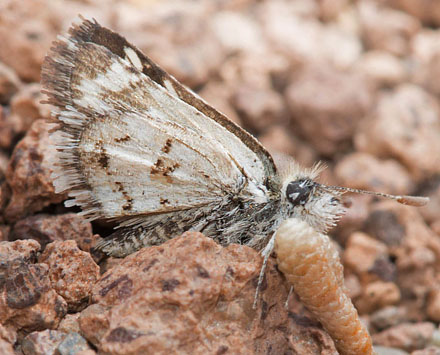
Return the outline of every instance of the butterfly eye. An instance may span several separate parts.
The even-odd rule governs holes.
[[[307,201],[312,191],[314,185],[313,181],[306,179],[302,179],[293,181],[288,184],[286,190],[286,196],[288,201],[295,206],[300,205],[304,205]]]

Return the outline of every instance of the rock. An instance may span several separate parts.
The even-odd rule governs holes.
[[[282,60],[275,54],[269,54],[263,57],[243,53],[231,57],[220,68],[219,75],[230,92],[230,103],[243,122],[244,126],[253,132],[259,133],[263,133],[271,124],[285,122],[287,121],[286,110],[282,95],[273,88],[274,84],[271,78],[287,71],[288,64]]]
[[[33,124],[26,136],[16,145],[11,157],[6,174],[6,179],[11,190],[12,194],[10,201],[4,212],[5,218],[9,221],[16,221],[32,213],[40,210],[44,207],[52,203],[58,203],[65,199],[64,195],[56,194],[52,182],[50,175],[50,162],[54,159],[53,154],[55,153],[50,144],[48,131],[49,127],[44,120],[37,120]]]
[[[41,103],[44,97],[42,93],[40,84],[34,83],[25,86],[15,95],[13,97],[10,104],[11,108],[11,114],[13,122],[15,122],[14,133],[17,134],[23,134],[31,127],[33,122],[41,118],[47,119],[50,117],[51,107]]]
[[[39,214],[27,217],[18,221],[12,229],[10,238],[11,240],[20,239],[33,239],[38,241],[44,249],[47,244],[56,241],[75,240],[81,250],[89,252],[90,248],[94,246],[100,237],[92,234],[92,227],[90,222],[85,222],[84,218],[74,213],[66,213],[68,214],[57,215]]]
[[[5,38],[0,49],[0,60],[13,69],[22,80],[38,82],[40,78],[40,68],[45,55],[49,49],[51,42],[60,29],[59,24],[59,20],[55,15],[56,13],[54,3],[49,4],[40,0],[32,2],[11,2],[7,1],[2,8],[0,16],[0,38]],[[24,17],[28,20],[23,21]]]
[[[10,355],[14,355],[16,354],[13,348],[12,344],[0,338],[0,352],[1,354]]]
[[[12,96],[17,92],[21,84],[19,79],[14,70],[4,64],[0,62],[0,104],[7,104]]]
[[[375,328],[379,330],[383,330],[407,321],[409,320],[406,312],[405,308],[396,306],[387,306],[378,310],[371,314],[371,323]]]
[[[8,263],[16,259],[20,259],[27,262],[32,262],[36,260],[36,253],[40,250],[41,246],[37,241],[33,240],[19,240],[14,242],[4,241],[0,242],[0,257],[2,272],[6,266],[7,267]],[[6,277],[5,273],[2,277]]]
[[[251,130],[258,132],[263,132],[270,126],[277,122],[281,122],[282,115],[284,112],[284,105],[281,95],[270,89],[257,88],[244,85],[238,88],[232,100],[233,106],[239,114],[246,126],[250,127]]]
[[[429,294],[438,284],[438,270],[440,266],[440,241],[438,237],[425,223],[416,209],[410,207],[397,204],[392,201],[385,201],[373,207],[366,224],[368,233],[388,245],[390,254],[393,258],[393,263],[397,269],[397,277],[395,281],[404,297],[405,305],[411,320],[424,320],[426,316],[425,302]]]
[[[231,100],[231,91],[233,90],[223,83],[211,80],[203,87],[203,89],[197,93],[207,102],[212,106],[227,116],[231,120],[241,126],[242,126],[242,122],[237,113],[233,108],[230,102]]]
[[[40,330],[51,328],[56,328],[67,310],[67,306],[65,302],[51,287],[49,277],[49,271],[47,265],[43,264],[33,264],[35,252],[41,248],[36,241],[26,240],[27,241],[4,242],[0,242],[0,317],[3,325],[18,330],[22,329],[27,331]]]
[[[434,95],[440,95],[440,86],[437,80],[434,80],[440,72],[439,60],[440,56],[440,48],[439,44],[440,36],[440,31],[424,29],[417,34],[413,39],[412,44],[412,51],[411,55],[412,67],[412,78],[413,82],[421,86]]]
[[[274,158],[277,164],[278,168],[281,168],[276,155],[285,154],[294,158],[294,160],[303,166],[312,166],[317,160],[317,155],[314,149],[304,141],[291,134],[288,130],[288,128],[281,125],[272,125],[265,133],[259,137],[259,140],[263,145],[271,154]],[[285,160],[283,156],[281,160]]]
[[[409,171],[414,179],[419,179],[426,176],[433,175],[440,172],[440,165],[436,163],[440,152],[440,122],[438,118],[440,114],[440,108],[437,100],[422,89],[413,85],[405,84],[398,87],[393,92],[385,92],[380,95],[376,108],[373,112],[359,127],[355,136],[355,144],[358,150],[382,157],[388,158],[392,157],[401,162]]]
[[[346,213],[338,224],[334,229],[332,235],[333,239],[337,241],[341,245],[345,245],[348,239],[353,232],[360,231],[364,225],[367,218],[368,218],[370,206],[372,198],[371,196],[362,194],[352,194],[344,196],[343,201],[348,207]]]
[[[347,0],[321,0],[317,2],[319,7],[319,17],[325,21],[329,21],[337,19],[337,18],[340,14],[346,10],[349,5],[349,1]]]
[[[210,20],[210,25],[215,36],[227,51],[229,53],[234,53],[238,51],[253,52],[257,54],[265,53],[268,49],[261,28],[255,20],[246,14],[235,11],[220,11],[215,13]]]
[[[17,335],[14,329],[2,327],[4,326],[0,323],[0,354],[10,355],[14,355],[16,354],[14,351],[13,346],[16,342],[17,340]]]
[[[258,353],[266,353],[270,347],[275,354],[301,349],[300,353],[320,354],[323,348],[330,353],[335,351],[333,343],[324,332],[313,326],[304,316],[294,313],[288,314],[284,307],[289,287],[284,282],[271,260],[268,267],[257,310],[252,309],[256,283],[261,262],[255,250],[243,246],[233,245],[224,248],[199,233],[187,233],[156,247],[144,248],[126,258],[105,273],[93,289],[93,304],[80,314],[80,328],[85,337],[98,348],[98,352],[138,353],[142,352],[163,353],[167,351],[200,354],[223,352],[240,353],[254,350]],[[319,336],[319,346],[312,340]],[[204,340],[210,338],[209,344]]]
[[[78,319],[81,332],[80,333],[84,335],[90,343],[92,343],[95,347],[99,347],[101,342],[108,331],[110,324],[110,319],[107,310],[108,307],[105,307],[99,304],[92,304],[80,313],[80,315]]]
[[[360,39],[353,33],[345,30],[335,25],[329,26],[325,26],[311,16],[303,16],[292,10],[297,2],[273,1],[267,1],[262,4],[259,9],[258,14],[262,24],[264,32],[268,39],[268,43],[272,47],[274,51],[281,53],[293,63],[307,64],[308,63],[328,63],[338,68],[350,68],[358,59],[362,50],[362,45]],[[334,43],[338,44],[336,47]]]
[[[344,158],[338,162],[335,168],[335,174],[341,186],[346,186],[354,188],[394,194],[399,194],[404,195],[408,194],[414,190],[414,185],[409,174],[404,167],[394,160],[381,160],[367,153],[356,152],[344,156]]]
[[[400,324],[376,334],[373,335],[373,340],[375,344],[394,347],[410,351],[418,349],[422,349],[428,345],[432,337],[435,328],[434,323],[424,322],[414,324],[408,323]]]
[[[410,0],[387,0],[386,2],[391,5],[415,17],[421,21],[428,26],[440,26],[440,5],[437,1],[433,0],[425,0],[421,2],[414,2]]]
[[[57,330],[45,329],[47,330],[37,332],[33,332],[28,335],[23,339],[22,346],[22,350],[25,355],[49,355],[54,354],[57,347],[62,341],[66,337],[66,333]]]
[[[421,350],[417,350],[411,353],[411,355],[439,355],[440,353],[440,347],[432,346],[430,346],[426,348]]]
[[[319,152],[325,155],[330,155],[347,147],[355,130],[357,123],[367,111],[371,103],[372,93],[367,82],[356,74],[338,71],[326,66],[310,66],[301,71],[297,79],[286,89],[286,97],[293,118],[300,131]]]
[[[430,319],[437,322],[440,321],[440,290],[438,289],[433,289],[429,294],[427,302],[426,311],[429,318]]]
[[[409,355],[409,353],[405,351],[394,348],[382,346],[376,345],[378,346],[374,346],[374,349],[377,355]]]
[[[397,304],[400,301],[401,297],[400,291],[396,284],[392,282],[375,281],[365,286],[361,296],[355,301],[356,307],[361,314],[365,313],[369,313],[381,308],[388,306]],[[380,344],[383,345],[388,345],[386,344]]]
[[[149,16],[139,16],[140,12],[138,8],[132,6],[128,13],[123,17],[116,14],[111,17],[117,17],[118,27],[125,33],[132,43],[136,43],[139,48],[162,67],[189,87],[203,86],[217,70],[225,59],[227,53],[213,32],[211,24],[214,9],[206,4],[182,2],[180,3],[162,3],[158,6],[147,6],[144,10]],[[112,18],[110,22],[116,22]],[[168,26],[162,26],[165,22]]]
[[[87,342],[80,334],[74,332],[66,335],[65,337],[57,347],[56,352],[57,355],[76,355],[82,351],[91,350],[91,349]]]
[[[373,50],[365,53],[355,65],[356,71],[361,73],[365,76],[378,88],[395,86],[404,82],[408,78],[409,73],[402,60],[388,52],[376,50],[378,51]]]
[[[88,303],[92,288],[99,277],[99,266],[95,264],[90,254],[86,252],[79,250],[75,241],[71,240],[65,241],[56,241],[47,245],[45,250],[39,259],[39,263],[44,263],[48,265],[51,284],[58,294],[62,296],[67,303],[70,310],[77,310],[83,308]]]
[[[402,12],[381,6],[376,1],[363,1],[358,3],[358,11],[361,27],[362,35],[367,49],[382,50],[397,56],[406,56],[409,52],[411,38],[417,33],[420,28],[420,23],[414,18]]]
[[[78,313],[70,314],[66,314],[66,315],[61,321],[57,329],[58,330],[65,333],[70,333],[74,332],[76,333],[80,333],[79,318],[81,314],[80,312],[76,312]]]
[[[11,147],[13,140],[15,136],[15,132],[14,127],[16,126],[16,122],[14,122],[9,110],[7,112],[0,104],[0,148],[7,149]]]
[[[372,238],[366,234],[361,232],[354,232],[349,238],[342,258],[344,265],[355,272],[359,275],[369,272],[373,268],[376,261],[382,257],[387,256],[388,250],[386,245]]]

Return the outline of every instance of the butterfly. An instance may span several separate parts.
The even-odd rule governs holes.
[[[325,232],[336,224],[345,211],[340,195],[348,191],[370,193],[392,198],[406,204],[419,205],[426,203],[423,197],[395,196],[321,184],[315,181],[322,168],[319,164],[310,169],[304,169],[293,161],[284,169],[277,168],[271,155],[255,138],[208,104],[196,94],[181,84],[120,35],[92,21],[81,19],[81,23],[72,25],[66,36],[59,36],[42,65],[42,83],[48,104],[54,106],[52,141],[58,153],[52,175],[57,193],[67,192],[71,199],[64,202],[67,207],[80,206],[84,217],[88,220],[103,218],[116,220],[119,224],[111,235],[98,244],[96,248],[111,256],[124,257],[143,247],[160,244],[186,231],[200,231],[223,245],[239,243],[262,251],[266,259],[273,249],[274,233],[283,220],[293,217],[303,219],[318,232]]]

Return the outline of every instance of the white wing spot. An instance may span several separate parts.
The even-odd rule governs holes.
[[[142,71],[143,68],[142,63],[140,59],[136,53],[133,49],[129,47],[125,47],[124,50],[126,57],[138,70]]]

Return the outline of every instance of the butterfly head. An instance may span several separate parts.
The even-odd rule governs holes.
[[[285,193],[287,201],[293,206],[305,205],[311,196],[317,184],[312,180],[307,178],[301,178],[294,181],[288,182]]]
[[[310,225],[320,232],[325,232],[334,227],[346,211],[342,198],[343,194],[349,192],[368,194],[395,200],[400,203],[415,206],[423,206],[430,200],[426,197],[412,196],[400,196],[383,193],[350,188],[345,187],[324,185],[315,181],[321,171],[325,168],[322,164],[318,164],[310,169],[304,169],[295,163],[291,163],[287,168],[282,177],[282,194],[287,213],[287,217],[296,217],[306,221]]]

